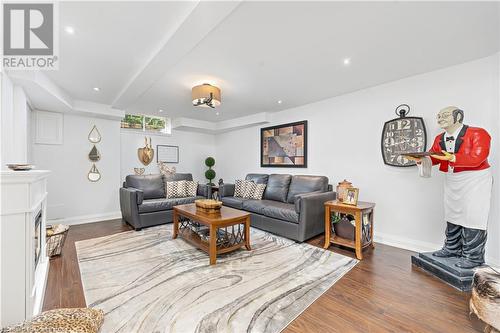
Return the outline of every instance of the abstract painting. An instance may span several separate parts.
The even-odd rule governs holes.
[[[298,122],[263,128],[261,130],[261,167],[298,167],[303,168],[307,167],[307,120]]]

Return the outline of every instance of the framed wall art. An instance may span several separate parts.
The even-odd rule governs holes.
[[[179,147],[177,146],[165,145],[157,145],[157,162],[175,163],[179,163]]]
[[[261,130],[261,167],[288,167],[307,168],[307,121],[296,122],[263,128]]]

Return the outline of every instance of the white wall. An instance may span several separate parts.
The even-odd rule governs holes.
[[[410,105],[414,116],[423,116],[426,123],[428,135],[428,147],[439,131],[435,121],[436,113],[445,106],[455,105],[465,110],[465,123],[488,129],[493,136],[491,163],[498,165],[499,113],[498,97],[499,55],[420,75],[273,114],[271,125],[308,119],[308,169],[260,168],[260,126],[217,135],[216,140],[218,167],[218,176],[224,178],[226,182],[241,178],[250,172],[327,175],[333,185],[345,178],[360,188],[360,200],[376,202],[375,236],[380,241],[415,250],[431,250],[441,246],[443,238],[445,225],[443,218],[443,175],[435,170],[431,179],[418,178],[416,168],[403,169],[385,166],[381,157],[380,140],[382,128],[385,121],[395,118],[394,108],[404,102]],[[493,209],[490,217],[487,255],[489,262],[500,265],[499,245],[500,241],[498,185],[493,194]],[[498,167],[494,171],[498,177]]]
[[[144,133],[127,130],[121,130],[121,180],[125,179],[126,175],[134,174],[134,168],[139,168],[144,167],[146,170],[144,174],[159,173],[157,165],[157,145],[170,145],[179,146],[179,164],[168,164],[176,167],[177,172],[188,173],[192,173],[194,179],[202,183],[208,182],[203,175],[207,167],[203,164],[206,157],[215,155],[215,140],[214,135],[208,134],[179,131],[172,130],[172,136],[146,134],[152,139],[152,145],[155,152],[154,160],[148,166],[144,166],[138,159],[137,149],[144,146]],[[217,171],[217,164],[214,169]]]
[[[48,209],[47,214],[49,219],[62,219],[69,223],[89,221],[97,219],[115,218],[119,216],[119,201],[118,196],[120,184],[120,121],[77,116],[64,114],[63,129],[63,145],[33,144],[33,155],[34,163],[38,169],[47,169],[52,171],[48,181]],[[101,154],[101,160],[95,163],[101,175],[101,179],[97,182],[91,182],[86,178],[92,164],[88,159],[88,154],[93,146],[88,140],[88,135],[94,125],[96,125],[102,137],[100,142],[95,145]]]
[[[121,130],[119,121],[92,117],[86,117],[64,114],[63,129],[63,145],[33,144],[32,149],[34,163],[38,169],[47,169],[52,171],[48,184],[48,218],[52,220],[57,219],[70,224],[96,221],[120,217],[119,196],[119,189],[125,176],[132,173],[134,167],[143,167],[137,157],[137,148],[144,146],[144,133]],[[213,156],[215,152],[215,140],[213,135],[175,131],[171,136],[151,135],[153,146],[156,152],[156,144],[178,145],[180,152],[180,164],[174,164],[179,172],[191,172],[197,181],[206,182],[203,175],[205,168],[203,162],[206,156]],[[103,177],[97,182],[88,181],[87,176],[92,164],[88,159],[88,154],[93,146],[87,139],[89,132],[95,124],[102,136],[102,141],[95,145],[101,154],[101,160],[95,164]],[[146,173],[158,173],[155,154],[154,160],[147,168]]]
[[[7,169],[5,163],[24,163],[29,162],[29,140],[30,136],[28,131],[29,125],[30,111],[27,105],[28,101],[24,91],[21,87],[14,85],[10,78],[4,73],[0,73],[2,82],[1,87],[1,152],[0,157],[1,169]]]

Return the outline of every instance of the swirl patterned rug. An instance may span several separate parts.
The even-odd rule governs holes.
[[[251,252],[243,249],[218,257],[216,266],[209,266],[207,254],[193,247],[181,239],[172,240],[172,224],[137,231],[131,231],[83,241],[76,243],[79,264],[87,306],[104,309],[105,319],[101,332],[179,332],[183,333],[198,332],[225,332],[229,333],[248,332],[280,332],[313,302],[356,264],[357,260],[302,243],[298,243],[251,228]]]

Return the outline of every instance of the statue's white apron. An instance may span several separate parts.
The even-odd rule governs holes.
[[[469,228],[486,230],[489,212],[492,186],[492,177],[490,168],[477,171],[464,171],[456,173],[448,172],[445,177],[444,196],[445,220],[451,223]]]

